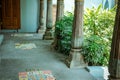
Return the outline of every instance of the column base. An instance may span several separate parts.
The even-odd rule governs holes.
[[[39,29],[38,32],[38,33],[43,34],[45,33],[45,29],[41,30],[43,29]]]
[[[57,50],[57,39],[55,37],[54,40],[51,45],[53,49]]]
[[[43,39],[46,40],[52,40],[54,38],[53,35],[53,31],[51,29],[47,29],[45,32],[44,36],[43,34]]]
[[[38,27],[37,32],[38,33],[39,33],[42,34],[40,33],[44,34],[46,30],[46,28],[41,25],[41,26]]]
[[[84,62],[84,59],[81,53],[80,54],[81,49],[71,49],[70,54],[66,61],[66,63],[69,68],[84,68],[88,65]]]

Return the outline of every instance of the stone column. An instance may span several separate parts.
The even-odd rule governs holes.
[[[81,49],[83,42],[83,15],[84,9],[83,11],[84,7],[84,0],[75,0],[75,4],[74,19],[73,25],[72,36],[72,46],[71,44],[72,47],[70,53],[70,55],[67,61],[67,65],[71,68],[82,68],[86,66],[85,62],[84,64],[83,56],[81,54]]]
[[[119,0],[115,0],[115,5],[117,5],[118,1]]]
[[[44,39],[48,40],[53,39],[53,30],[52,32],[53,22],[52,9],[52,0],[47,0],[47,14],[46,27],[47,28],[43,37],[43,39]]]
[[[45,22],[46,18],[45,20],[46,13],[45,4],[44,6],[45,2],[44,4],[45,0],[40,0],[40,25],[38,29],[38,33],[44,33],[46,28],[46,20]]]
[[[57,0],[57,7],[56,18],[56,22],[60,20],[64,15],[64,0]],[[57,46],[58,41],[57,36],[55,36],[53,44],[53,47],[56,48]],[[55,32],[56,34],[56,29]]]
[[[59,21],[64,15],[64,0],[57,0],[57,12],[56,17],[56,21]]]
[[[111,49],[110,57],[109,64],[109,74],[110,72],[109,80],[120,80],[120,7],[119,3],[120,5],[120,0],[118,0],[118,3],[116,16],[114,29],[112,42]]]

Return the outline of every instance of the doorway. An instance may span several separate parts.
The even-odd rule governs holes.
[[[1,26],[1,29],[8,30],[16,30],[20,29],[20,0],[0,0],[1,10],[0,8],[1,12],[0,10],[1,14],[1,18],[0,16],[2,24]]]

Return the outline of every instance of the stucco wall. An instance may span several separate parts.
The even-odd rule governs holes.
[[[36,32],[36,30],[39,25],[39,0],[21,0],[21,28],[20,32]]]

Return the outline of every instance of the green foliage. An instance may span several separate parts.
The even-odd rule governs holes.
[[[84,30],[85,40],[83,48],[84,52],[85,51],[83,55],[84,55],[85,59],[85,61],[93,65],[107,65],[108,63],[110,50],[112,37],[115,16],[115,8],[114,8],[110,10],[102,10],[101,8],[101,4],[97,9],[93,7],[92,9],[86,9],[86,11],[84,15]]]
[[[58,51],[59,51],[67,55],[68,55],[71,47],[71,40],[72,30],[73,18],[73,14],[69,12],[61,19],[61,20],[56,23],[56,29],[55,36],[57,37],[58,41],[57,45],[59,45],[57,47]]]
[[[84,44],[82,48],[83,48],[83,55],[86,62],[91,65],[107,65],[108,63],[110,49],[111,43],[112,34],[113,30],[115,14],[115,8],[114,8],[110,10],[102,10],[101,6],[101,4],[97,9],[93,7],[92,9],[86,9],[84,15]],[[72,30],[73,18],[73,14],[71,13],[66,13],[68,14],[64,16],[63,19],[62,19],[56,23],[56,28],[55,37],[56,35],[58,39],[58,43],[57,50],[65,54],[69,55],[69,52],[71,48],[71,44]]]
[[[93,7],[92,9],[86,9],[86,11],[84,15],[84,27],[86,37],[88,34],[88,36],[91,35],[97,35],[103,37],[105,37],[107,34],[110,38],[111,32],[114,30],[112,30],[114,23],[115,12],[114,9],[108,10],[101,10],[101,4],[97,9]]]
[[[91,36],[85,39],[83,49],[84,53],[83,51],[84,59],[87,63],[88,62],[89,65],[104,65],[102,64],[106,65],[107,64],[109,55],[108,56],[104,56],[104,51],[105,47],[104,44],[102,44],[101,40],[102,42],[102,38],[96,35],[91,35]],[[106,59],[107,57],[107,61]]]

